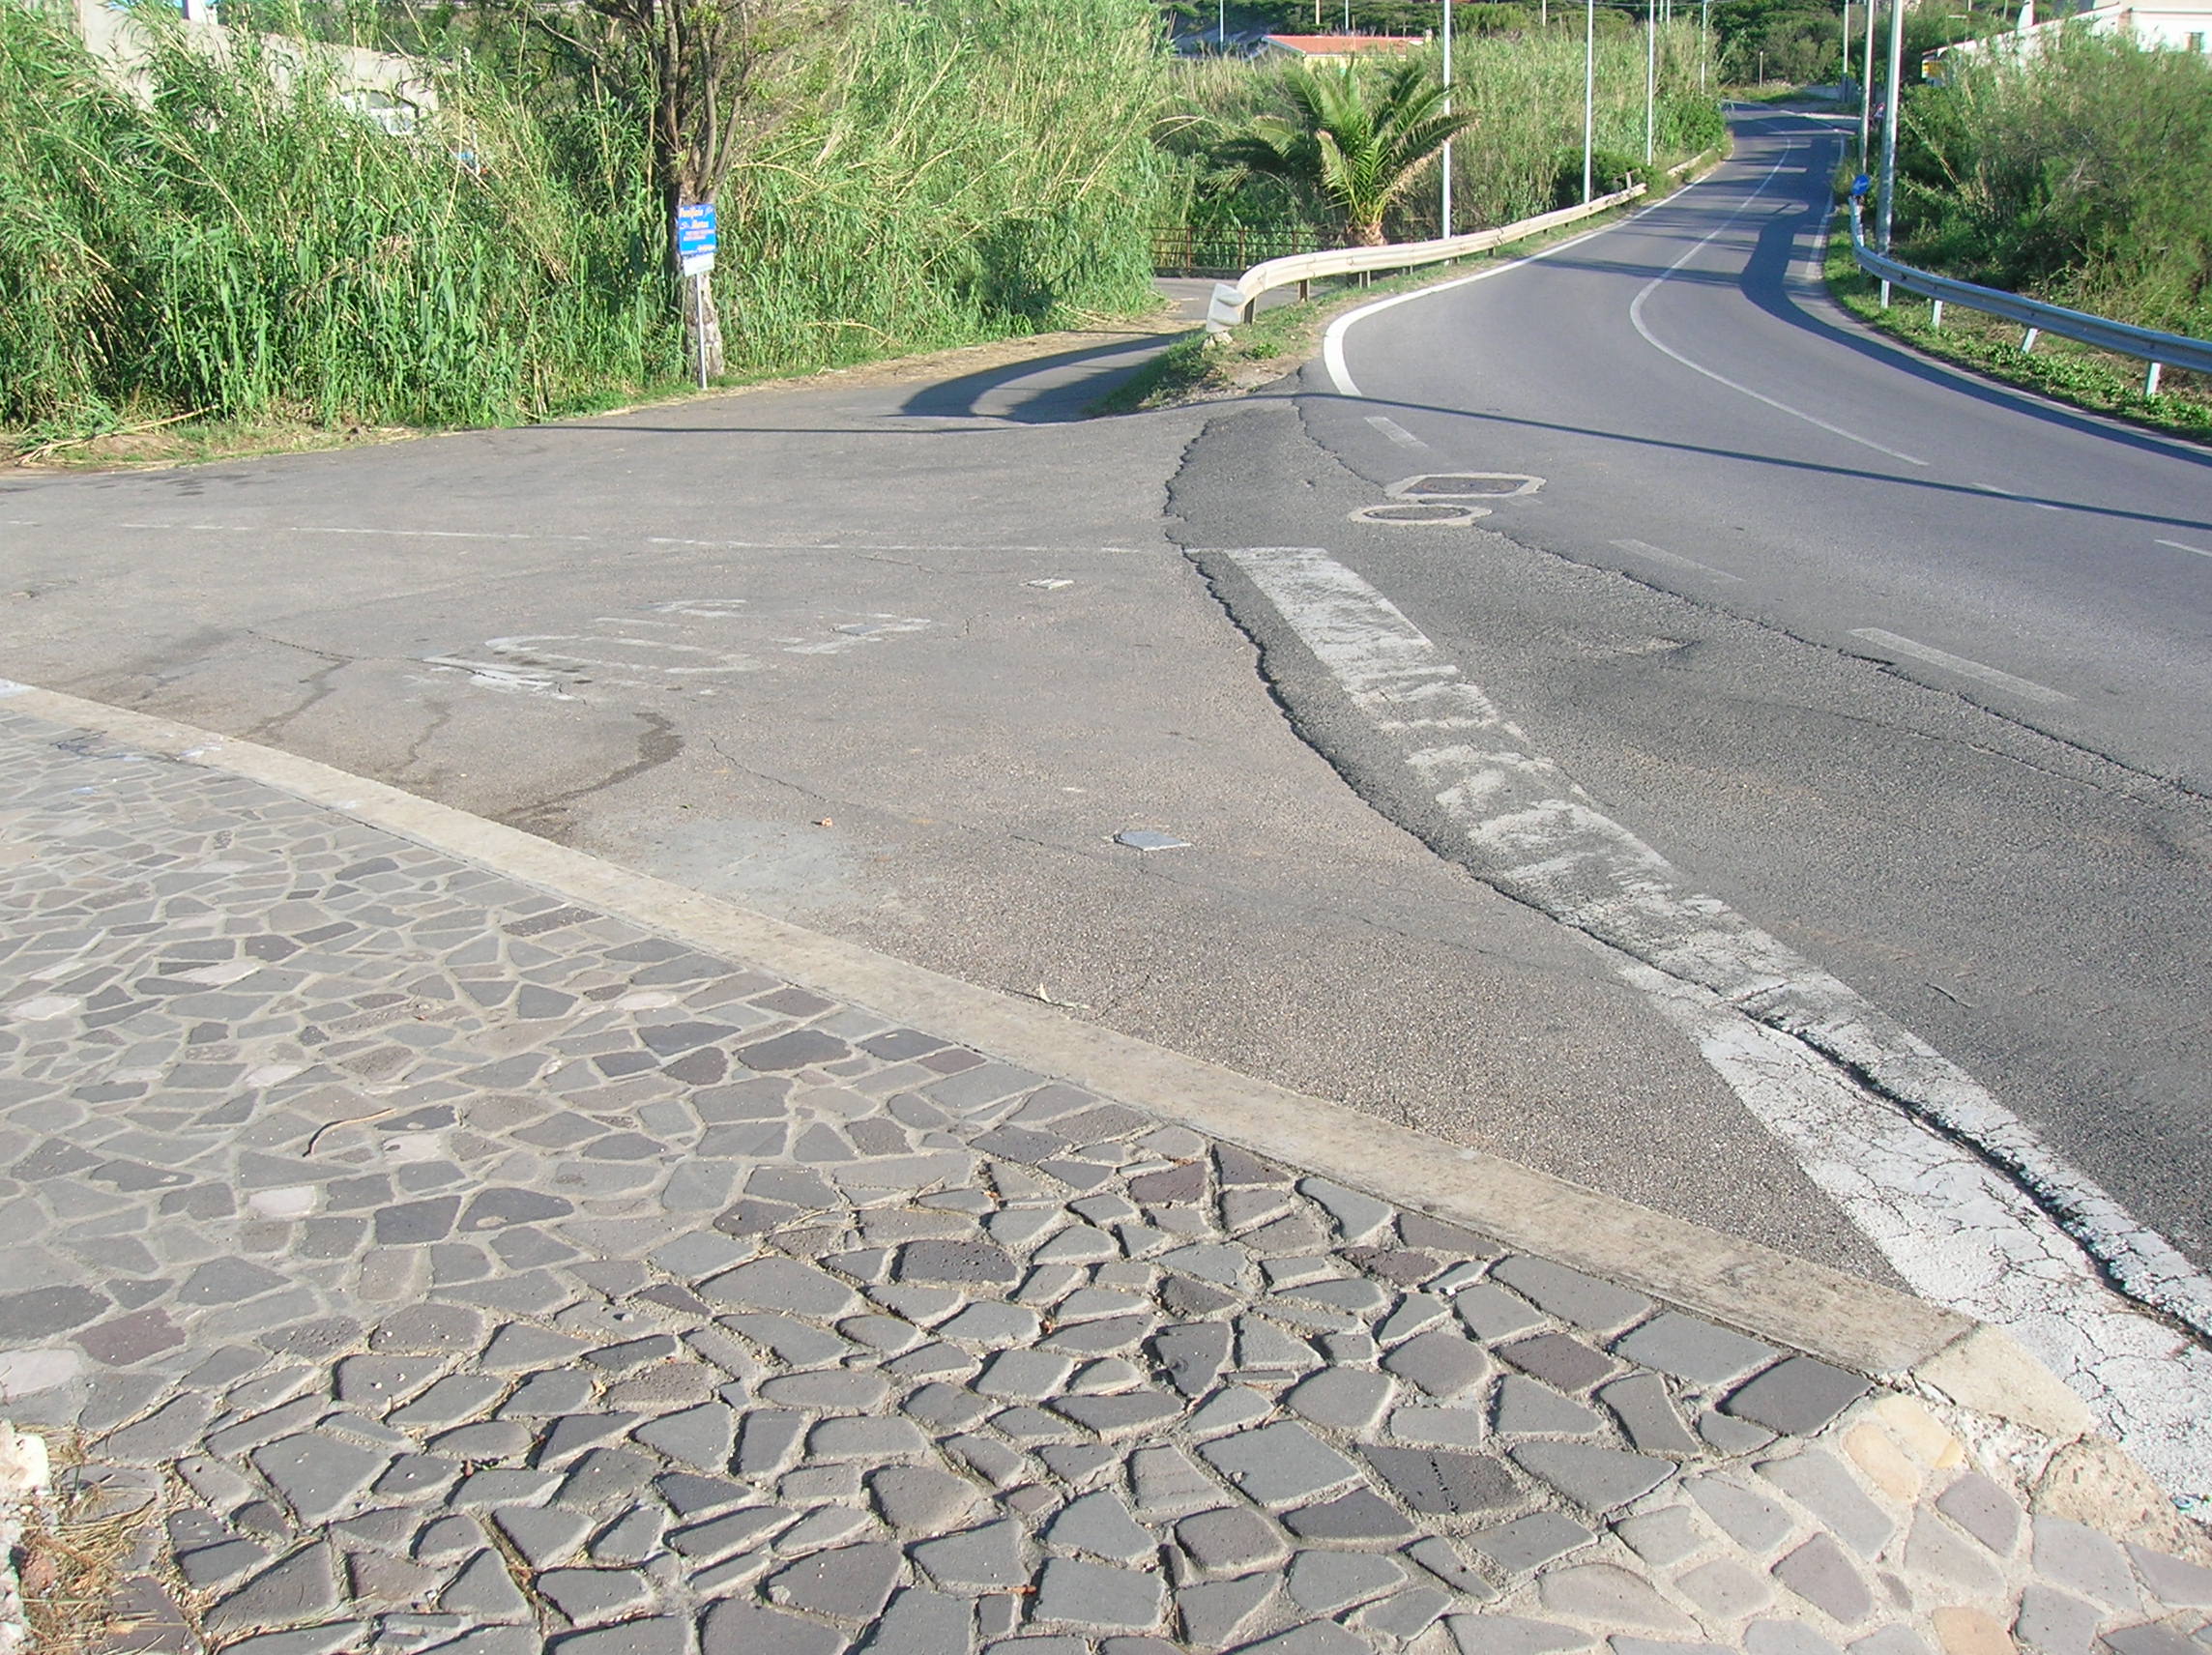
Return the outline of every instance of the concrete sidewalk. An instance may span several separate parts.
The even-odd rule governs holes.
[[[1904,1297],[689,895],[306,762],[32,690],[0,699],[0,1408],[15,1424],[87,1439],[90,1479],[151,1516],[107,1648],[766,1655],[1165,1655],[1179,1650],[1639,1655],[1715,1644],[1760,1655],[1999,1655],[2017,1643],[2057,1655],[2201,1655],[2212,1646],[2205,1542],[2087,1424],[2081,1407],[2001,1339]]]

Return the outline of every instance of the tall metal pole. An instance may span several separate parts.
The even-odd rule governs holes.
[[[1710,0],[1703,0],[1700,28],[1700,89],[1702,94],[1706,90],[1710,41],[1709,19]]]
[[[1657,24],[1656,0],[1647,0],[1646,38],[1646,126],[1644,159],[1647,164],[1653,160],[1655,131],[1655,83]]]
[[[1444,90],[1443,112],[1448,116],[1452,111],[1453,69],[1453,0],[1442,0],[1442,82]],[[1447,139],[1441,149],[1441,234],[1447,239],[1453,235],[1453,152],[1451,140]]]
[[[1849,21],[1850,0],[1843,0],[1843,14],[1841,62],[1839,94],[1847,94],[1850,76],[1851,44]]]
[[[1226,0],[1217,0],[1217,53],[1226,54]]]
[[[1874,0],[1868,0],[1866,13],[1862,81],[1862,104],[1859,128],[1859,171],[1865,172],[1870,155],[1872,96],[1877,8]]]
[[[1904,0],[1891,0],[1889,24],[1887,96],[1883,124],[1880,189],[1877,218],[1877,251],[1886,256],[1890,252],[1894,204],[1897,136],[1900,114],[1904,24]]]
[[[1583,201],[1586,205],[1593,197],[1592,160],[1594,122],[1594,0],[1586,0],[1586,103],[1584,132]]]

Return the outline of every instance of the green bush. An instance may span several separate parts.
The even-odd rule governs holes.
[[[2021,61],[1947,61],[1947,84],[1918,88],[1906,102],[1897,220],[1902,255],[1967,277],[2166,331],[2212,335],[2212,62],[2187,52],[2141,48],[2128,40],[2071,31],[2047,51]]]
[[[1594,149],[1589,158],[1592,195],[1612,194],[1644,178],[1647,170],[1641,158],[1618,151]],[[1561,208],[1579,204],[1583,200],[1584,156],[1579,146],[1558,152],[1551,205]]]

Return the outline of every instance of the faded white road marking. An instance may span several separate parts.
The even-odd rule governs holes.
[[[1994,484],[1979,482],[1966,484],[1970,488],[2013,500],[2039,509],[2053,511],[2061,509],[2058,506],[2045,501],[2029,499],[2019,491]]]
[[[1637,539],[1623,538],[1612,540],[1611,544],[1635,556],[1664,565],[1701,573],[1727,582],[1740,582],[1742,577]]]
[[[1688,248],[1670,267],[1640,289],[1629,305],[1629,318],[1638,334],[1663,355],[1708,379],[1749,398],[1837,436],[1905,463],[1925,468],[1930,462],[1894,449],[1759,392],[1697,362],[1659,339],[1643,319],[1643,308],[1649,296],[1728,228],[1762,194],[1790,158],[1787,150],[1754,190],[1710,232]]]
[[[1429,444],[1384,415],[1373,415],[1366,418],[1366,422],[1396,444],[1409,449],[1427,449]]]
[[[2155,544],[2194,554],[2201,557],[2212,558],[2212,551],[2207,549],[2169,539],[2158,539]]]
[[[2005,1327],[2068,1379],[2110,1429],[2176,1493],[2212,1495],[2212,1357],[2106,1287],[2099,1266],[2135,1300],[2212,1335],[2212,1282],[1949,1060],[1844,983],[1710,896],[1686,887],[1665,857],[1599,811],[1392,602],[1321,548],[1224,549],[1378,728],[1395,734],[1400,754],[1463,833],[1476,876],[1627,956],[1622,968],[1698,1040],[1705,1057],[1924,1295]]]
[[[2024,699],[2044,704],[2071,703],[2075,697],[1988,665],[1879,628],[1852,628],[1850,635],[1889,652],[1916,659],[1953,673],[1984,682]]]

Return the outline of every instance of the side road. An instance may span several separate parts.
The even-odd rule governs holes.
[[[1999,1336],[1889,1292],[725,905],[294,756],[13,685],[0,703],[0,1150],[10,1277],[0,1294],[0,1399],[15,1424],[88,1439],[87,1480],[150,1519],[120,1600],[133,1623],[107,1647],[323,1655],[348,1650],[1113,1655],[1265,1648],[1285,1655],[1741,1648],[1753,1655],[1994,1655],[2006,1649],[2188,1655],[2212,1647],[2212,1554],[2058,1386]]]

